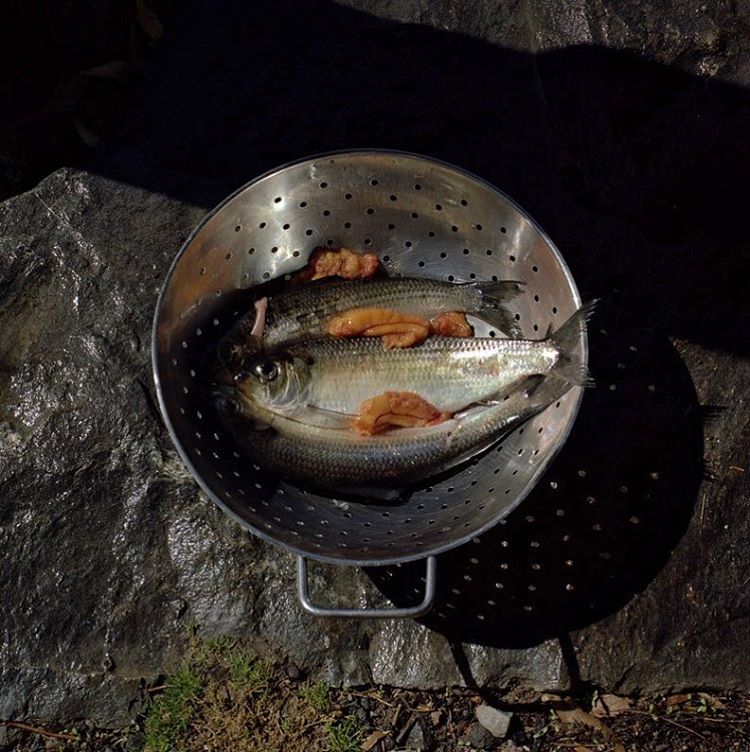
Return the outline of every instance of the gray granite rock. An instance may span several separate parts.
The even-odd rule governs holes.
[[[742,194],[731,187],[747,174],[747,95],[723,81],[750,81],[743,11],[716,1],[691,17],[675,6],[673,24],[655,4],[539,3],[479,4],[473,13],[454,3],[362,5],[387,19],[328,4],[278,25],[269,4],[238,4],[223,17],[198,0],[159,49],[130,123],[102,152],[92,172],[60,170],[32,191],[0,204],[0,684],[0,718],[89,717],[104,725],[124,722],[143,705],[144,685],[176,666],[184,652],[186,625],[197,624],[204,635],[247,637],[261,653],[290,659],[306,676],[336,683],[439,687],[453,684],[562,690],[582,680],[622,693],[700,686],[750,688],[747,517],[747,403],[750,381],[747,308],[737,283],[747,279]],[[591,338],[599,389],[587,396],[575,433],[540,487],[503,526],[439,561],[440,592],[435,613],[422,623],[314,621],[296,604],[293,559],[243,532],[203,497],[173,452],[155,407],[149,364],[150,323],[159,285],[181,242],[209,206],[264,168],[311,151],[351,146],[354,133],[359,143],[414,149],[455,161],[498,183],[532,210],[557,240],[586,294],[607,298]],[[405,603],[422,568],[365,573],[314,566],[310,584],[320,601],[378,604],[387,595]],[[580,43],[641,48],[647,61],[598,47],[570,48]],[[390,58],[397,51],[408,58],[396,86]],[[193,55],[195,35],[218,50],[205,57]],[[279,32],[294,37],[296,58],[280,43]],[[260,27],[257,50],[238,43]],[[706,416],[697,405],[725,407]]]

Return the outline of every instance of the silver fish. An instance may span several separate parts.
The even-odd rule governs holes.
[[[526,379],[501,402],[492,406],[476,407],[446,422],[433,427],[400,429],[383,435],[362,437],[347,429],[321,428],[304,421],[303,413],[295,419],[273,411],[236,390],[222,388],[215,393],[219,412],[236,441],[243,445],[255,461],[286,479],[313,487],[366,496],[379,496],[379,488],[406,488],[462,463],[493,445],[511,430],[561,397],[570,387],[569,381],[556,377],[554,373],[548,378],[531,377]]]
[[[554,333],[542,340],[434,337],[415,347],[385,351],[379,341],[367,338],[344,339],[322,338],[286,346],[278,353],[249,359],[235,376],[236,385],[256,402],[272,411],[293,417],[304,409],[307,421],[318,411],[318,425],[329,425],[336,422],[331,416],[352,416],[357,414],[363,401],[388,391],[416,393],[439,411],[452,414],[473,404],[497,401],[529,376],[546,376],[554,371],[557,377],[575,385],[586,385],[589,374],[575,353],[592,307],[591,303],[575,313]]]
[[[231,362],[234,353],[245,354],[259,349],[272,350],[280,346],[325,334],[328,321],[336,314],[354,308],[370,307],[395,309],[403,313],[429,319],[443,312],[454,311],[473,314],[512,337],[521,335],[518,326],[506,305],[521,292],[522,282],[508,281],[454,283],[428,278],[393,278],[385,279],[318,281],[273,296],[265,303],[261,301],[233,327],[220,346],[220,354],[225,363]]]

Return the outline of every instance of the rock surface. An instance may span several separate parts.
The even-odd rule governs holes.
[[[552,3],[463,4],[401,2],[344,6],[228,3],[225,14],[198,0],[188,4],[155,54],[127,128],[108,144],[89,171],[60,170],[31,191],[0,206],[0,718],[89,717],[101,724],[124,723],[141,705],[145,686],[180,661],[186,624],[199,624],[203,634],[247,637],[272,656],[284,655],[312,677],[337,682],[436,687],[457,683],[562,690],[582,679],[618,693],[691,687],[750,688],[747,516],[750,367],[745,289],[748,271],[743,184],[750,169],[747,139],[749,69],[745,11],[716,0],[690,12],[657,4]],[[585,296],[606,298],[590,344],[599,388],[589,395],[569,443],[538,489],[504,525],[439,561],[440,601],[425,623],[314,621],[296,604],[293,559],[245,533],[204,498],[176,457],[156,410],[149,366],[150,323],[159,286],[177,249],[205,211],[263,168],[309,153],[361,144],[412,149],[456,162],[499,184],[537,217],[562,249]],[[319,598],[344,603],[380,602],[383,594],[408,603],[420,567],[359,573],[315,566],[310,581]],[[590,45],[640,48],[642,56]]]

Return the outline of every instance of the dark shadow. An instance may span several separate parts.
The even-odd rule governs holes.
[[[596,47],[575,47],[537,55],[499,48],[458,34],[385,21],[326,2],[192,0],[184,3],[152,58],[125,125],[98,153],[92,169],[208,209],[254,176],[281,163],[328,150],[371,146],[411,150],[455,163],[498,185],[537,218],[561,249],[584,296],[605,299],[591,336],[592,368],[600,386],[588,393],[569,441],[536,490],[513,515],[479,541],[440,557],[438,606],[425,623],[459,642],[527,646],[595,621],[621,607],[657,574],[689,523],[702,474],[702,423],[691,378],[672,342],[676,337],[745,356],[750,350],[750,310],[744,294],[750,274],[745,225],[745,183],[750,170],[750,95],[740,87],[703,79],[620,52]],[[406,603],[422,565],[369,571],[376,585],[400,604]]]
[[[586,395],[579,418],[565,447],[531,495],[498,526],[474,542],[438,557],[438,605],[423,621],[452,639],[499,646],[525,647],[566,634],[616,611],[643,589],[664,564],[688,525],[702,474],[702,418],[686,368],[668,341],[652,331],[618,329],[616,311],[604,309],[590,340],[598,386]],[[424,573],[421,564],[367,570],[380,589],[402,606],[418,599],[413,586]]]

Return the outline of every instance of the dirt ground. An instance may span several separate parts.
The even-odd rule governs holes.
[[[734,752],[750,750],[750,696],[736,693],[701,692],[633,698],[621,697],[589,689],[570,697],[516,690],[502,693],[453,687],[438,691],[416,691],[374,685],[341,689],[308,680],[295,664],[276,664],[263,660],[232,639],[200,640],[193,636],[184,664],[144,689],[147,710],[123,729],[101,729],[81,718],[66,725],[31,721],[5,723],[13,732],[7,751],[32,752],[172,752],[273,752],[339,752],[407,750],[450,752],[457,750],[501,750],[508,752]],[[510,722],[503,738],[495,737],[477,721],[477,709],[484,704],[499,710]]]

